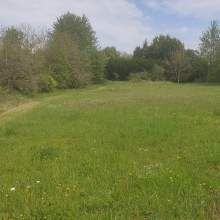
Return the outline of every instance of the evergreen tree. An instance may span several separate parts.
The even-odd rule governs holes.
[[[142,58],[147,59],[149,58],[149,48],[147,40],[145,39],[143,43],[143,46],[141,50],[142,54]]]
[[[136,58],[142,58],[142,50],[140,46],[137,46],[134,51],[133,53],[133,57]]]

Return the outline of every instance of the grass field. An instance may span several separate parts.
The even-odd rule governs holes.
[[[141,83],[133,84],[126,82],[111,82],[104,86],[91,86],[84,89],[62,91],[41,95],[22,108],[0,115],[0,219],[128,219],[220,219],[220,91],[220,87],[190,84],[154,83]]]

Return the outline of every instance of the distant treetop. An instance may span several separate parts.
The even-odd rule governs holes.
[[[94,49],[98,49],[98,41],[95,35],[95,32],[92,27],[87,17],[84,15],[81,17],[69,12],[66,13],[57,18],[57,21],[53,23],[53,28],[54,32],[69,32],[74,39],[78,42],[79,49],[84,52],[88,52]]]

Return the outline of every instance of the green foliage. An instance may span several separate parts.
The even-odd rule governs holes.
[[[68,88],[73,88],[85,86],[91,82],[91,74],[89,70],[90,66],[89,62],[80,50],[78,49],[77,42],[72,39],[71,35],[67,32],[60,33],[56,32],[50,34],[50,38],[46,46],[45,53],[45,65],[48,71],[51,72],[51,75],[55,80],[58,83],[57,88],[61,89]]]
[[[166,59],[171,51],[182,50],[184,49],[184,45],[181,41],[176,38],[171,38],[168,34],[167,36],[161,35],[159,37],[155,37],[149,47],[149,51],[146,55],[145,57],[149,57],[149,56],[153,59]]]
[[[92,81],[94,83],[102,83],[104,79],[104,73],[107,62],[104,55],[102,51],[95,50],[90,53],[90,65],[91,65],[90,69],[93,74]]]
[[[148,43],[146,39],[144,40],[142,48],[140,47],[136,47],[133,54],[134,54],[134,58],[138,58],[149,59],[149,58],[154,59],[162,59],[162,60],[166,59],[171,51],[182,50],[184,49],[184,45],[181,41],[176,38],[171,38],[168,34],[167,36],[161,35],[155,37],[152,42],[148,47]]]
[[[107,58],[118,58],[120,56],[120,52],[116,50],[117,49],[113,46],[111,47],[105,47],[102,51],[105,55]]]
[[[219,25],[218,21],[214,20],[213,22],[212,20],[210,27],[208,27],[208,29],[204,31],[202,37],[200,37],[201,42],[199,46],[199,51],[201,58],[203,58],[208,64],[208,69],[207,80],[211,82],[220,82],[219,61],[220,63],[220,32]]]
[[[156,64],[155,64],[152,69],[150,73],[150,79],[153,81],[164,81],[165,79],[165,77],[164,72],[165,72],[164,68]]]
[[[120,75],[115,72],[113,72],[114,78],[115,81],[119,81],[120,79]]]
[[[56,88],[61,89],[82,87],[94,83],[103,83],[105,79],[114,80],[120,80],[125,81],[129,79],[137,80],[150,79],[153,81],[164,80],[169,80],[175,82],[190,82],[194,81],[207,82],[220,82],[220,31],[218,21],[212,21],[210,27],[203,32],[198,52],[190,49],[185,50],[182,42],[176,38],[172,38],[168,35],[160,35],[155,37],[150,45],[145,38],[141,47],[137,46],[133,53],[133,57],[125,52],[120,52],[114,47],[107,47],[102,50],[100,50],[95,33],[88,19],[84,14],[82,17],[68,12],[59,17],[53,24],[53,32],[49,34],[48,30],[34,30],[30,26],[23,24],[19,26],[6,27],[2,24],[0,32],[0,85],[3,90],[15,90],[24,94],[32,94],[38,92],[49,92]]]
[[[211,68],[210,67],[210,71],[207,78],[207,81],[213,83],[220,83],[220,64],[216,65],[215,67]]]
[[[154,65],[150,71],[151,72],[147,72],[145,71],[147,70],[143,69],[144,71],[143,72],[131,73],[130,74],[128,79],[133,82],[139,82],[143,80],[150,81],[150,80],[153,81],[164,81],[165,79],[164,72],[165,72],[164,68],[158,65],[159,64],[154,64]]]
[[[14,89],[24,94],[28,94],[38,92],[47,92],[51,91],[55,88],[61,89],[82,87],[91,83],[98,83],[103,82],[105,66],[107,62],[102,52],[98,50],[98,46],[97,39],[93,30],[88,20],[84,15],[80,17],[68,12],[57,19],[53,26],[53,32],[51,33],[44,29],[33,30],[30,26],[23,24],[17,27],[6,27],[2,25],[0,32],[0,86],[10,89]]]
[[[50,92],[54,90],[58,85],[58,82],[57,84],[56,79],[55,81],[51,75],[49,75],[43,74],[40,79],[39,82],[39,88],[40,92]]]
[[[201,42],[199,46],[199,50],[201,57],[206,59],[208,61],[209,65],[214,65],[215,62],[217,62],[217,52],[219,47],[220,41],[220,32],[219,25],[218,21],[214,20],[213,22],[212,20],[210,27],[201,34],[203,34],[202,37],[200,37]]]
[[[33,46],[29,40],[29,36],[31,33],[24,32],[25,26],[17,27],[6,27],[2,26],[1,29],[0,42],[1,40],[0,57],[0,85],[15,89],[20,92],[26,94],[32,93],[37,91],[37,87],[39,70],[39,66],[38,57],[32,53]],[[32,38],[36,37],[33,33]]]
[[[120,80],[124,81],[128,79],[130,73],[144,72],[143,71],[143,70],[150,71],[153,67],[155,63],[158,63],[158,65],[162,65],[163,61],[161,60],[150,60],[152,59],[147,60],[136,58],[129,59],[122,57],[116,59],[114,58],[110,58],[107,63],[106,68],[107,75],[109,80],[115,80],[114,72],[115,73],[116,73],[120,76]]]
[[[131,73],[130,72],[128,80],[135,83],[137,82],[141,82],[142,80],[149,81],[150,79],[150,74],[148,72],[144,71],[145,72]]]
[[[99,83],[103,81],[104,73],[106,62],[102,53],[99,51],[97,38],[95,36],[95,32],[92,27],[87,17],[84,15],[81,17],[69,12],[67,12],[59,17],[56,22],[53,23],[53,31],[60,33],[68,32],[77,45],[82,54],[88,59],[84,59],[85,65],[87,69],[90,64],[90,70],[89,70],[92,74],[92,76],[87,76],[88,82],[84,83],[82,82],[86,80],[81,74],[80,76],[79,71],[75,76],[76,78],[77,74],[80,78],[73,80],[76,82],[71,86],[75,86],[78,84],[85,85],[89,83],[92,77],[93,83]],[[65,68],[60,70],[58,66],[58,72],[63,71],[65,75],[66,70]],[[72,77],[69,78],[73,79]],[[61,86],[65,87],[64,85]]]
[[[178,51],[174,51],[170,52],[168,59],[165,61],[167,68],[168,72],[169,71],[167,76],[171,81],[178,82],[178,83],[182,81],[187,80],[190,75],[192,75],[192,67],[190,62],[184,50],[176,50]]]
[[[133,57],[136,58],[143,58],[142,50],[140,46],[137,46],[134,51],[133,53]]]
[[[209,73],[209,68],[207,60],[206,60],[200,56],[197,56],[193,59],[192,64],[192,68],[194,80],[201,82],[205,82],[207,81],[208,71]]]
[[[90,52],[97,48],[98,44],[97,38],[95,36],[95,32],[92,27],[87,17],[84,15],[81,17],[69,12],[67,12],[59,17],[56,22],[53,23],[53,31],[56,32],[62,33],[63,32],[69,32],[72,38],[76,40],[80,50],[84,52]]]

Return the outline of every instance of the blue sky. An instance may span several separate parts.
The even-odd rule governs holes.
[[[80,15],[85,14],[88,18],[98,38],[100,44],[103,48],[107,46],[115,46],[118,50],[132,53],[136,46],[142,45],[145,37],[150,44],[153,38],[161,34],[165,35],[169,34],[171,37],[175,37],[181,40],[185,45],[186,49],[197,49],[200,42],[199,38],[204,30],[208,28],[212,20],[216,20],[220,21],[220,0],[131,0],[18,0],[0,0],[0,23],[6,25],[18,25],[21,23],[26,23],[34,26],[44,26],[48,28],[52,28],[52,24],[57,20],[55,19],[68,11],[75,14]]]

